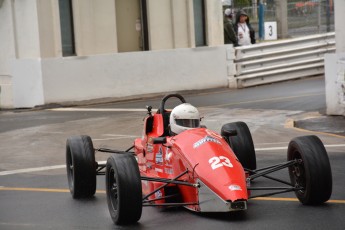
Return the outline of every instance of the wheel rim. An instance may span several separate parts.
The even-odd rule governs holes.
[[[69,179],[70,188],[73,189],[74,185],[74,170],[73,161],[70,151],[67,158],[67,171]]]
[[[297,160],[299,162],[294,165],[291,168],[292,175],[294,176],[295,187],[297,188],[301,188],[302,189],[298,190],[298,193],[303,194],[305,193],[306,185],[306,177],[304,164],[300,153],[297,151],[295,151],[293,155],[293,160]]]
[[[115,173],[113,168],[111,168],[109,176],[108,186],[110,201],[111,205],[113,210],[116,211],[118,210],[118,187],[117,182],[115,177]]]

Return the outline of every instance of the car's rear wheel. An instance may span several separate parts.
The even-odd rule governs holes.
[[[256,156],[252,136],[248,127],[245,122],[234,122],[232,123],[228,123],[222,126],[221,130],[221,134],[228,143],[244,168],[251,170],[255,170],[257,166],[256,165]],[[236,130],[237,135],[226,135],[226,130]]]
[[[289,173],[292,185],[302,188],[294,192],[301,203],[308,205],[320,204],[326,202],[330,198],[332,191],[332,175],[331,168],[328,156],[324,146],[320,139],[315,136],[301,136],[293,139],[289,144],[287,156],[288,160],[298,160],[299,163],[289,167]]]
[[[138,165],[133,155],[126,153],[116,154],[110,156],[107,161],[106,166],[106,189],[108,208],[112,219],[115,224],[129,224],[137,222],[140,219],[142,211],[142,194],[141,179],[139,171]]]
[[[91,197],[95,194],[96,188],[96,169],[95,154],[92,141],[89,136],[81,135],[83,136],[75,136],[67,138],[66,147],[66,165],[67,173],[69,188],[73,198],[82,198]]]

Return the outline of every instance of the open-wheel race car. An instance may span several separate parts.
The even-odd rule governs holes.
[[[246,210],[248,200],[255,197],[269,196],[293,191],[301,203],[308,205],[314,205],[324,203],[330,198],[332,191],[332,173],[327,153],[323,144],[317,136],[307,136],[297,137],[291,140],[288,147],[286,162],[259,169],[256,163],[256,156],[251,134],[247,125],[243,122],[228,123],[222,126],[220,133],[215,132],[199,124],[200,118],[198,114],[196,119],[194,111],[184,110],[179,114],[165,108],[166,101],[170,98],[180,99],[182,105],[189,105],[180,94],[171,94],[164,97],[157,112],[153,113],[151,105],[147,107],[147,115],[144,120],[144,124],[142,137],[134,140],[134,145],[124,151],[101,148],[95,149],[89,136],[74,136],[67,139],[66,150],[66,163],[69,188],[73,198],[79,198],[92,197],[96,190],[96,175],[105,175],[107,203],[111,217],[115,224],[127,224],[139,221],[142,213],[142,207],[150,206],[176,207],[181,206],[196,212],[226,212]],[[259,176],[283,184],[279,187],[257,187],[251,182]],[[288,167],[290,182],[274,177],[269,174]],[[111,153],[105,165],[95,161],[95,152]],[[172,122],[179,127],[186,127],[180,133],[172,132]],[[262,194],[253,195],[253,190],[263,190]]]

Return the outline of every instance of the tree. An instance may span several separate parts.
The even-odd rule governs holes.
[[[237,8],[242,8],[250,6],[250,0],[233,0],[234,7]]]

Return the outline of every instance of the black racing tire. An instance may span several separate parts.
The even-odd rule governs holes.
[[[68,138],[66,144],[66,165],[67,173],[69,188],[73,198],[77,199],[80,198],[87,198],[91,197],[95,194],[96,190],[96,171],[97,165],[95,159],[95,153],[92,141],[90,137],[85,135],[80,136],[73,136]]]
[[[251,134],[249,129],[245,122],[235,122],[231,123],[228,123],[222,126],[221,130],[221,134],[228,143],[240,162],[242,164],[243,168],[251,170],[256,170],[257,167],[255,150]],[[237,130],[237,135],[233,136],[227,136],[225,130]]]
[[[315,205],[324,203],[330,198],[332,191],[332,173],[328,155],[324,146],[320,139],[316,136],[304,136],[295,138],[289,143],[287,157],[288,161],[296,159],[301,161],[300,163],[289,167],[289,173],[292,185],[303,187],[304,188],[295,192],[296,196],[302,204],[309,205]]]
[[[137,162],[133,155],[126,153],[114,154],[109,157],[106,164],[106,193],[109,212],[114,223],[119,225],[136,223],[140,218],[142,213],[142,192],[141,179]]]

